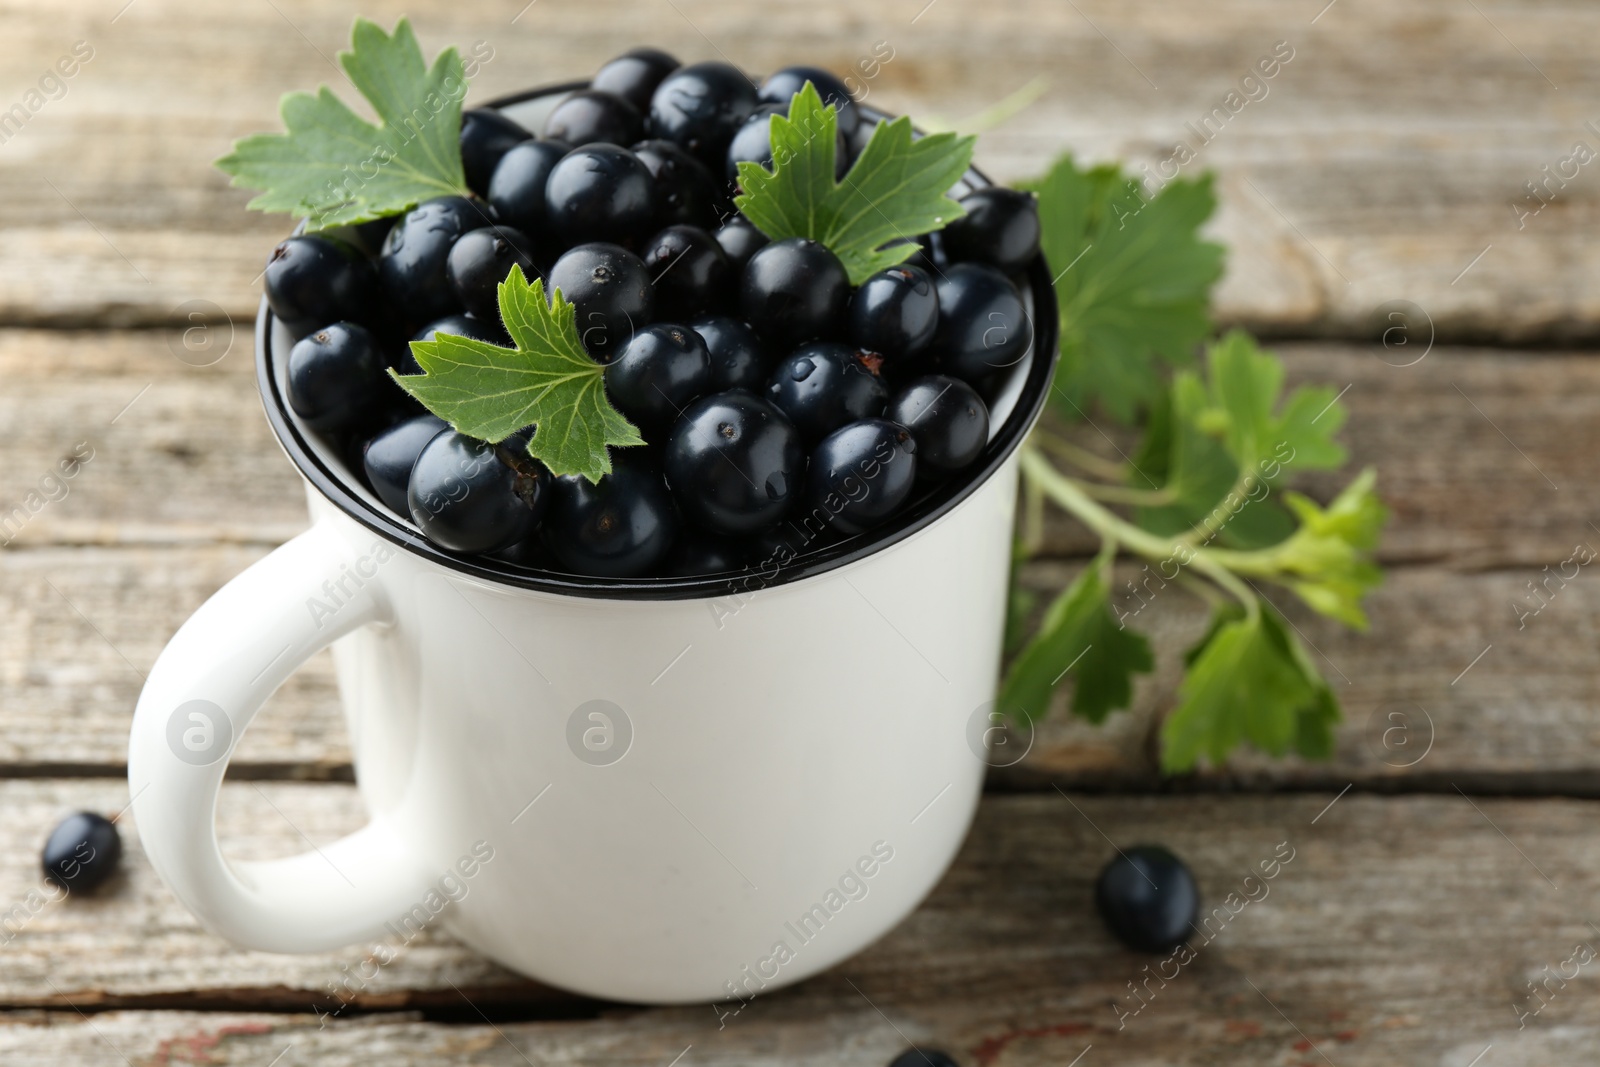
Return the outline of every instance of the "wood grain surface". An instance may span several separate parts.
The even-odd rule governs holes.
[[[30,118],[0,129],[0,851],[0,1063],[24,1065],[569,1064],[883,1064],[908,1046],[947,1048],[964,1067],[1229,1064],[1484,1067],[1589,1063],[1600,1029],[1593,964],[1553,981],[1577,947],[1600,939],[1589,901],[1600,867],[1591,829],[1600,780],[1600,585],[1586,569],[1551,592],[1547,576],[1580,545],[1600,547],[1593,457],[1600,452],[1600,367],[1583,348],[1600,339],[1599,162],[1579,162],[1579,143],[1600,155],[1599,9],[1552,1],[1138,0],[741,4],[728,0],[510,0],[214,5],[191,0],[15,0],[0,35],[0,117],[20,102]],[[1154,638],[1159,669],[1138,683],[1134,708],[1095,728],[1057,712],[997,767],[962,855],[926,904],[880,943],[834,970],[721,1019],[711,1007],[646,1009],[586,1001],[514,976],[431,930],[349,998],[332,992],[371,947],[294,958],[239,951],[205,932],[153,875],[127,811],[123,870],[99,892],[41,904],[36,856],[45,830],[69,810],[123,811],[126,733],[143,675],[179,623],[226,580],[305,527],[303,490],[263,420],[250,365],[260,269],[290,221],[252,213],[209,163],[242,134],[276,127],[279,95],[325,82],[353,98],[333,60],[358,12],[387,24],[408,13],[429,53],[448,44],[490,49],[470,100],[587,75],[604,59],[641,42],[762,71],[800,60],[847,72],[875,51],[894,56],[861,82],[875,105],[963,128],[1009,97],[1015,112],[983,135],[977,162],[1002,181],[1036,174],[1061,151],[1158,171],[1183,143],[1196,154],[1180,173],[1214,172],[1221,208],[1209,231],[1230,248],[1217,316],[1279,339],[1293,380],[1343,388],[1352,467],[1373,465],[1394,516],[1380,552],[1390,577],[1370,601],[1371,632],[1350,634],[1267,590],[1301,631],[1346,708],[1334,759],[1316,765],[1240,752],[1226,766],[1177,780],[1158,776],[1156,739],[1202,613],[1184,593],[1167,589],[1131,621]],[[218,813],[230,856],[280,856],[344,834],[364,821],[326,654],[289,681],[241,742]],[[1092,911],[1092,877],[1117,849],[1146,841],[1174,847],[1193,867],[1211,909],[1284,842],[1295,858],[1165,983],[1112,941]],[[1043,593],[1062,587],[1094,546],[1079,526],[1054,517],[1024,583]],[[1111,459],[1133,443],[1108,426],[1077,425],[1073,439]],[[1305,488],[1326,499],[1338,480],[1318,475]],[[40,81],[76,52],[72,78]],[[1274,51],[1274,77],[1244,81]]]
[[[1183,143],[1196,155],[1179,173],[1215,170],[1223,206],[1213,230],[1232,250],[1218,303],[1223,317],[1276,333],[1376,336],[1387,304],[1410,300],[1441,337],[1527,341],[1600,337],[1600,301],[1591,285],[1600,257],[1585,231],[1600,215],[1595,168],[1570,161],[1577,141],[1600,151],[1598,74],[1587,47],[1600,29],[1600,11],[1551,0],[1517,3],[1218,0],[1201,3],[904,0],[869,6],[837,0],[751,9],[733,0],[416,2],[208,4],[193,0],[98,0],[70,7],[30,0],[11,5],[1,50],[10,106],[80,40],[94,55],[0,147],[0,323],[120,325],[184,320],[180,306],[203,299],[237,317],[254,308],[257,271],[288,222],[241,211],[246,198],[208,165],[239,135],[275,127],[279,95],[326,81],[349,93],[333,61],[357,12],[388,22],[409,13],[427,50],[481,42],[494,53],[474,82],[471,100],[587,75],[606,58],[645,40],[692,59],[727,57],[756,72],[800,59],[848,72],[884,41],[894,57],[863,84],[874,104],[956,123],[1043,79],[1043,96],[984,138],[978,160],[1004,180],[1034,174],[1062,150],[1159,169]],[[1269,80],[1245,81],[1275,51],[1290,57]]]
[[[134,1063],[266,1064],[288,1047],[283,1063],[508,1064],[526,1062],[665,1064],[693,1045],[683,1062],[880,1065],[909,1044],[944,1048],[978,1067],[1068,1063],[1090,1045],[1095,1062],[1125,1064],[1301,1063],[1465,1065],[1491,1043],[1497,1063],[1565,1063],[1600,1028],[1600,990],[1587,970],[1557,987],[1520,1031],[1518,1014],[1539,1006],[1527,984],[1594,940],[1586,888],[1600,873],[1587,802],[1423,797],[1104,797],[1054,793],[987,797],[959,860],[921,909],[881,942],[833,971],[721,1017],[712,1007],[649,1010],[558,1000],[443,942],[408,947],[344,1013],[318,1018],[339,1004],[326,991],[365,952],[281,958],[233,950],[197,928],[145,865],[132,825],[125,872],[103,897],[67,899],[39,910],[3,947],[0,1006],[39,1010],[0,1019],[0,1051],[7,1063],[112,1063],[108,1043]],[[1121,950],[1091,911],[1092,877],[1117,849],[1155,838],[1191,859],[1209,916],[1183,965]],[[224,790],[223,831],[239,855],[278,855],[346,829],[357,820],[353,790],[343,785],[235,785]],[[113,786],[50,781],[0,783],[0,803],[15,813],[0,860],[0,900],[24,899],[36,876],[23,857],[35,827],[54,812],[78,805],[112,810],[126,802]],[[128,1009],[192,995],[206,989],[216,1015]],[[284,1013],[237,1015],[226,1009],[248,999]],[[359,1007],[422,1012],[355,1017]]]

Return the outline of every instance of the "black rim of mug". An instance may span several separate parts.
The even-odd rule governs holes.
[[[456,554],[436,546],[387,511],[373,506],[350,490],[342,473],[326,464],[287,413],[285,399],[273,372],[270,344],[274,318],[263,296],[257,316],[255,343],[258,382],[268,421],[284,452],[321,496],[368,530],[437,565],[480,580],[557,595],[618,600],[665,600],[714,599],[787,584],[835,570],[884,550],[935,523],[992,478],[1028,434],[1044,404],[1058,356],[1059,314],[1048,267],[1041,253],[1026,270],[1033,301],[1033,361],[1008,420],[986,447],[979,461],[964,476],[923,497],[888,524],[819,549],[801,552],[782,565],[764,561],[737,571],[691,577],[624,579],[592,577],[523,568],[484,557]],[[539,97],[587,88],[588,82],[569,82],[500,97],[479,106],[498,110]],[[994,184],[974,166],[964,179],[975,188]],[[866,118],[892,117],[863,107]]]

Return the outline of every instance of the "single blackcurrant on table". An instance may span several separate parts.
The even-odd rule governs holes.
[[[106,881],[117,869],[122,853],[122,844],[115,824],[98,813],[78,812],[66,817],[52,830],[42,850],[41,861],[45,878],[54,885],[70,893],[89,892]]]
[[[1173,852],[1161,846],[1145,845],[1125,849],[1104,868],[1096,883],[1095,903],[1110,932],[1129,947],[1141,952],[1162,953],[1178,947],[1193,931],[1199,908],[1199,892],[1190,870]]]

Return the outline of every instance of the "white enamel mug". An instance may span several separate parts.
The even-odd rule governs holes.
[[[211,929],[245,948],[308,953],[365,941],[406,941],[434,925],[510,969],[580,994],[649,1004],[743,999],[808,977],[857,952],[899,923],[934,886],[958,850],[979,798],[1000,655],[1015,500],[1015,451],[1040,411],[1055,357],[1056,307],[1042,260],[1027,277],[1035,346],[1010,368],[993,408],[991,440],[973,475],[934,493],[873,534],[738,573],[697,579],[583,580],[454,556],[424,542],[408,519],[393,514],[286,407],[278,387],[292,338],[263,305],[257,328],[258,367],[269,421],[306,480],[312,527],[236,577],[182,625],[152,669],[134,714],[128,772],[143,848],[166,885]],[[243,864],[223,859],[212,818],[231,750],[265,700],[311,655],[331,645],[368,826],[339,841],[291,858]],[[536,129],[549,92],[506,102],[508,113]]]

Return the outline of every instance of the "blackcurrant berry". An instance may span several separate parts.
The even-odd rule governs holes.
[[[499,323],[498,286],[508,276],[513,266],[520,266],[528,281],[541,276],[533,261],[531,241],[520,231],[504,225],[469,231],[458,239],[447,257],[447,275],[458,298],[473,316],[491,323]]]
[[[1026,267],[1040,253],[1041,225],[1036,198],[1030,193],[1002,187],[992,186],[976,190],[959,201],[968,214],[950,223],[942,232],[944,246],[951,261],[974,261],[989,264],[1007,273],[1014,273]]]
[[[713,533],[745,536],[778,521],[801,494],[806,461],[799,434],[785,415],[767,401],[740,390],[703,397],[692,404],[674,426],[665,453],[666,475],[680,508],[692,522]]]
[[[748,324],[725,316],[704,316],[693,320],[689,324],[705,341],[711,361],[711,390],[719,392],[737,388],[758,392],[766,387],[772,364],[771,353]]]
[[[988,408],[975,389],[958,379],[940,375],[930,375],[912,381],[893,397],[885,413],[885,417],[908,428],[916,441],[918,464],[924,474],[956,472],[969,466],[979,457],[988,441],[989,421]]]
[[[670,495],[660,473],[649,461],[638,457],[614,457],[613,471],[594,483],[575,475],[554,479],[551,510],[543,525],[546,544],[564,567],[578,574],[617,578],[641,577],[655,570],[673,545],[678,522]]]
[[[386,363],[379,341],[364,327],[347,321],[327,325],[301,339],[291,349],[287,365],[287,390],[290,406],[311,428],[322,430],[353,428],[377,416],[394,396],[386,377]]]
[[[851,298],[848,311],[850,340],[857,346],[881,354],[893,362],[923,350],[934,337],[939,321],[939,303],[932,278],[919,268],[902,264],[877,273],[867,278]]]
[[[354,225],[351,229],[352,242],[367,256],[375,257],[380,253],[388,233],[397,220],[396,216],[385,216]]]
[[[613,144],[590,144],[573,149],[551,169],[546,186],[546,207],[551,225],[566,241],[630,241],[648,232],[655,215],[654,183],[648,169],[631,151]]]
[[[588,243],[571,249],[558,259],[548,275],[551,290],[558,289],[575,308],[577,328],[588,353],[603,361],[620,349],[636,331],[653,320],[653,288],[647,268],[636,255],[617,245],[604,243]]]
[[[292,236],[278,244],[269,258],[263,279],[268,306],[297,337],[335,321],[371,322],[378,289],[371,262],[349,243],[320,235]]]
[[[879,375],[880,357],[835,342],[812,342],[799,347],[777,365],[771,376],[766,395],[794,424],[808,447],[847,423],[881,415],[888,400],[888,390]]]
[[[1017,288],[997,269],[983,264],[963,263],[950,266],[936,284],[939,307],[939,326],[929,350],[940,370],[974,383],[996,371],[1016,365],[1025,357],[1032,343],[1033,328]]]
[[[577,146],[595,143],[627,145],[639,140],[643,133],[644,119],[638,108],[620,96],[598,89],[574,91],[553,109],[547,120],[543,134],[544,138],[562,141]]]
[[[658,221],[663,225],[686,224],[709,228],[717,226],[723,192],[709,170],[698,160],[670,141],[655,139],[636,143],[632,149],[654,178]]]
[[[729,182],[736,182],[738,178],[738,162],[756,163],[769,170],[773,170],[773,155],[770,136],[771,115],[786,112],[774,104],[764,104],[758,106],[742,123],[730,141],[726,157],[725,175]]]
[[[683,531],[662,567],[663,575],[675,577],[694,577],[740,571],[744,566],[744,546],[741,540],[714,535],[697,530]]]
[[[727,255],[735,271],[742,276],[745,265],[756,252],[770,243],[770,238],[742,215],[738,215],[715,231],[714,236]]]
[[[908,500],[914,486],[916,473],[916,446],[909,429],[883,419],[867,419],[847,424],[823,439],[813,452],[807,476],[805,505],[808,515],[823,519],[837,531],[847,535],[859,534],[886,520]]]
[[[435,437],[448,428],[448,424],[434,414],[422,414],[387,428],[369,441],[363,450],[362,465],[368,484],[383,503],[397,513],[405,517],[410,514],[407,493],[411,471],[423,448]]]
[[[407,496],[410,515],[423,534],[431,541],[451,551],[471,553],[489,552],[507,547],[532,533],[547,505],[550,477],[548,471],[529,456],[515,457],[511,447],[503,449],[452,430],[438,434],[423,447],[411,471]]]
[[[463,165],[468,186],[480,196],[487,196],[492,175],[501,159],[510,148],[532,137],[532,133],[498,111],[487,108],[465,110],[461,117],[460,147]]]
[[[551,170],[571,150],[571,146],[559,141],[525,141],[508,150],[495,170],[489,185],[488,199],[498,218],[506,224],[516,228],[538,243],[540,247],[549,247],[554,243],[546,207],[546,187]]]
[[[764,338],[781,347],[791,347],[812,339],[834,336],[839,331],[842,315],[849,297],[849,279],[844,267],[835,255],[819,242],[803,238],[791,238],[766,245],[753,254],[744,268],[740,291],[742,315]]]
[[[1127,849],[1109,863],[1096,881],[1096,907],[1110,931],[1127,946],[1141,952],[1162,953],[1176,948],[1189,936],[1199,910],[1199,892],[1192,874],[1177,856],[1161,846],[1137,846]]]
[[[664,78],[680,66],[679,61],[668,53],[652,48],[641,47],[632,49],[602,66],[592,80],[591,87],[618,95],[632,104],[642,113],[648,112],[653,94]]]
[[[913,1048],[902,1053],[890,1062],[889,1067],[959,1067],[958,1062],[949,1054],[939,1050]]]
[[[807,81],[811,82],[824,103],[832,105],[837,109],[837,127],[844,137],[852,137],[861,123],[860,111],[844,82],[829,72],[818,68],[805,66],[791,66],[773,73],[761,85],[759,95],[761,101],[779,105],[786,115],[794,95],[801,91]]]
[[[708,390],[711,378],[711,362],[705,343],[699,335],[686,326],[660,323],[642,328],[631,337],[605,369],[606,390],[615,407],[653,438],[669,427],[690,402]]]
[[[658,317],[674,321],[684,321],[703,312],[719,307],[726,301],[733,277],[733,271],[725,253],[713,237],[703,229],[687,225],[673,225],[657,233],[643,249],[641,256],[651,276],[655,295],[655,312]]]
[[[721,168],[728,144],[736,130],[757,104],[757,89],[743,73],[728,63],[712,61],[682,67],[667,76],[652,95],[650,110],[650,125],[654,135],[674,142],[687,149],[709,167]]]
[[[452,195],[423,202],[395,224],[387,236],[378,263],[379,279],[391,305],[411,324],[422,324],[462,309],[445,273],[450,249],[461,234],[492,222],[487,206]]]
[[[41,860],[45,878],[56,886],[70,893],[89,892],[106,881],[116,870],[122,854],[122,844],[116,826],[102,815],[89,812],[77,812],[66,817],[51,832],[42,850]]]

